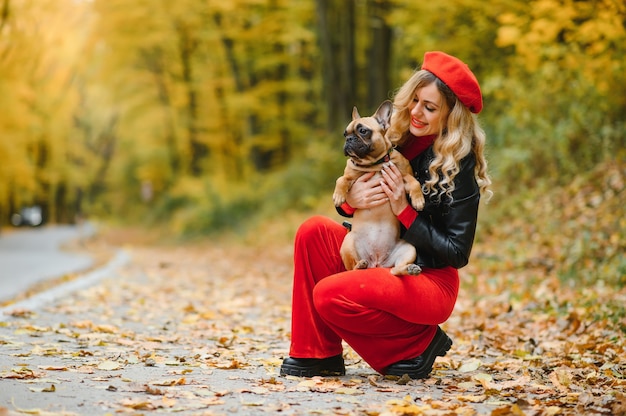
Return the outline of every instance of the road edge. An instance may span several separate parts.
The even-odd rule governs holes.
[[[131,257],[129,253],[123,249],[119,249],[108,263],[102,267],[85,274],[73,280],[61,284],[45,291],[38,293],[27,299],[0,308],[0,315],[9,314],[13,311],[20,310],[36,310],[68,294],[94,285],[106,278],[116,269],[128,263]]]

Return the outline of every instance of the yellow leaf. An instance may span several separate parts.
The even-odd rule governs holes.
[[[362,402],[362,398],[358,398],[353,396],[345,396],[341,397],[337,397],[336,400],[339,402],[355,404],[359,404]]]
[[[116,333],[118,330],[115,326],[111,325],[107,325],[103,324],[105,325],[98,325],[93,328],[94,332],[108,333],[111,334]]]
[[[54,384],[51,384],[50,387],[38,388],[29,388],[30,391],[37,392],[55,392],[56,390]]]
[[[544,409],[542,414],[543,414],[547,416],[554,416],[558,415],[563,414],[563,409],[557,406],[550,406]]]
[[[126,399],[121,401],[121,405],[125,407],[128,407],[137,410],[150,410],[154,408],[154,407],[150,401],[147,401],[139,399]]]
[[[336,388],[335,393],[338,394],[353,395],[357,395],[364,394],[364,392],[358,389],[345,387],[341,387],[337,389]]]
[[[458,371],[463,373],[466,372],[471,372],[476,370],[481,366],[482,362],[478,359],[472,359],[462,364]]]
[[[262,395],[268,394],[270,393],[269,389],[268,389],[264,387],[254,387],[249,390],[252,393]]]
[[[170,408],[174,406],[177,402],[177,400],[173,398],[163,397],[162,400],[162,406],[168,408]]]
[[[472,376],[472,378],[478,382],[486,389],[492,388],[492,383],[493,379],[491,375],[484,373],[479,373]]]
[[[43,369],[41,370],[56,371],[68,371],[68,368],[64,366],[40,366],[38,368]]]
[[[159,381],[151,382],[150,385],[163,386],[186,385],[186,379],[184,378],[180,378],[178,379],[168,379]]]
[[[567,392],[571,383],[571,379],[569,374],[564,370],[555,370],[550,374],[548,378],[559,391],[563,392]]]
[[[93,325],[92,321],[86,320],[84,321],[73,322],[71,325],[77,328],[82,329],[88,329],[92,327]]]
[[[117,362],[109,360],[106,360],[98,364],[97,368],[101,370],[111,371],[112,370],[116,370],[120,368],[120,364]]]
[[[318,384],[318,381],[313,379],[309,380],[305,380],[299,383],[298,386],[301,387],[313,387]]]
[[[481,403],[485,401],[487,396],[485,395],[463,395],[461,396],[457,396],[457,400],[464,401],[474,403]]]
[[[184,317],[182,322],[185,324],[193,324],[197,322],[200,318],[201,317],[197,314],[189,314]]]

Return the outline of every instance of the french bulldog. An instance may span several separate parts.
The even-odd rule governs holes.
[[[396,149],[385,135],[390,123],[393,106],[391,101],[385,100],[371,117],[361,117],[354,106],[352,113],[352,120],[348,125],[344,133],[345,140],[344,153],[348,158],[343,175],[337,179],[333,195],[333,202],[338,208],[345,202],[347,193],[356,179],[367,172],[377,171],[376,176],[381,176],[381,171],[385,163],[393,162],[403,174],[404,185],[413,207],[420,211],[424,205],[424,198],[419,181],[415,178],[409,161]],[[391,273],[395,275],[418,275],[422,269],[414,263],[416,256],[416,248],[400,238],[400,223],[394,214],[389,202],[370,209],[357,209],[354,213],[351,227],[342,244],[340,252],[346,270],[380,267],[391,267]]]

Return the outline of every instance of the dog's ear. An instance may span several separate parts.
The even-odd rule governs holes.
[[[353,107],[352,116],[352,120],[354,120],[358,118],[361,118],[359,114],[356,106]]]
[[[385,100],[379,107],[373,116],[377,120],[384,130],[388,129],[390,125],[390,121],[393,109],[393,103],[389,100]]]

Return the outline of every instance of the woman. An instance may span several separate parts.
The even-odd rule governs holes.
[[[444,356],[453,343],[438,325],[446,321],[452,312],[459,290],[459,269],[467,264],[474,239],[480,194],[487,192],[490,184],[484,152],[485,135],[474,116],[482,110],[482,98],[479,84],[470,69],[459,59],[441,52],[426,52],[422,67],[398,91],[394,99],[394,110],[388,135],[411,164],[424,190],[426,201],[424,209],[418,213],[411,206],[404,191],[401,174],[393,164],[385,164],[382,180],[373,179],[371,174],[363,175],[352,187],[345,203],[338,211],[348,217],[356,210],[389,203],[402,226],[402,238],[416,247],[418,254],[416,262],[423,270],[419,276],[393,276],[388,268],[346,271],[338,253],[347,229],[329,218],[316,216],[304,222],[295,237],[291,355],[283,360],[280,375],[311,376],[345,374],[342,346],[343,339],[376,371],[385,375],[408,375],[415,379],[429,377],[436,356]]]

